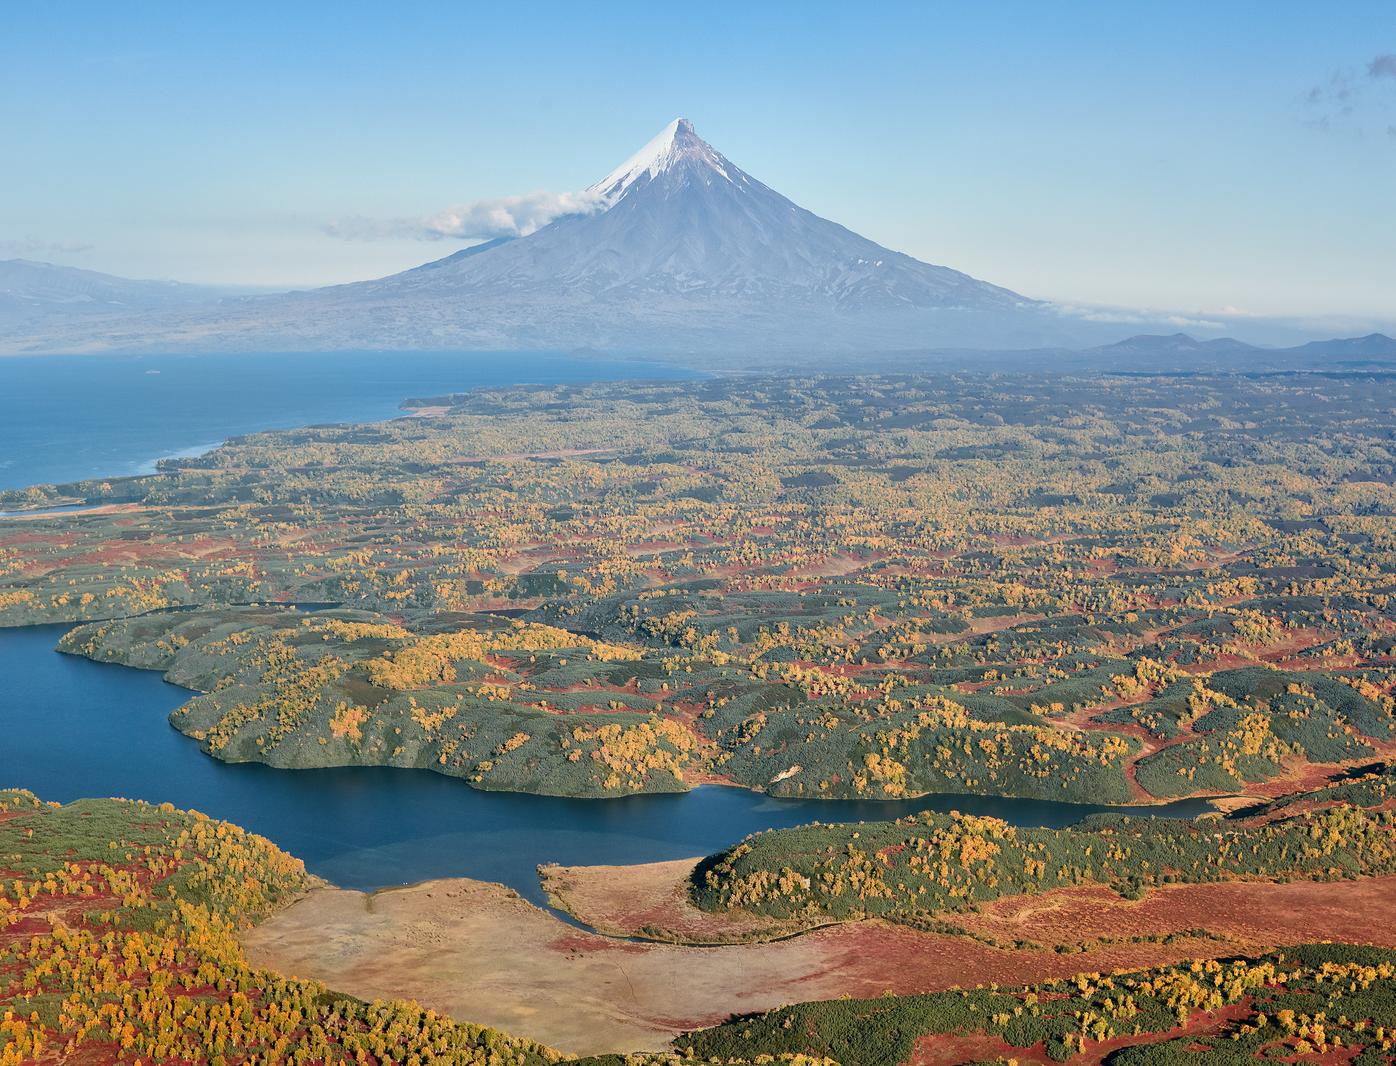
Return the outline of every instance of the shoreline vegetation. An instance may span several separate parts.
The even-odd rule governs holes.
[[[1083,891],[1089,898],[1133,901],[1182,886],[1232,885],[1238,888],[1396,877],[1396,768],[1389,764],[1333,786],[1289,796],[1227,816],[1188,820],[1096,815],[1062,829],[1013,827],[999,819],[929,812],[892,821],[812,825],[763,831],[710,857],[625,867],[539,867],[539,874],[550,903],[589,928],[611,935],[695,946],[777,940],[844,922],[883,921],[925,931],[965,933],[963,922],[1004,900]],[[1022,939],[997,946],[1040,947]]]
[[[251,969],[237,941],[238,932],[264,919],[313,885],[302,864],[262,838],[195,813],[130,801],[82,800],[65,806],[45,805],[28,792],[0,792],[0,863],[6,876],[0,891],[0,1064],[15,1066],[78,1053],[90,1062],[181,1061],[202,1063],[357,1062],[364,1056],[402,1061],[431,1047],[443,1062],[540,1066],[560,1058],[553,1050],[476,1026],[458,1024],[401,1001],[369,1003],[328,991],[323,985]]]
[[[285,704],[298,695],[324,702],[337,692],[360,693],[403,664],[386,642],[411,637],[408,630],[386,616],[316,605],[307,610],[296,605],[266,604],[220,609],[179,608],[132,618],[73,627],[58,640],[57,652],[156,673],[194,695],[170,715],[170,724],[199,743],[204,752],[227,762],[255,761],[286,769],[332,766],[389,765],[463,777],[472,787],[578,798],[599,798],[717,786],[769,791],[764,785],[736,781],[712,772],[686,773],[671,767],[669,780],[654,772],[628,789],[593,766],[591,779],[530,779],[501,786],[502,775],[470,774],[471,765],[447,743],[434,744],[433,717],[452,719],[469,715],[457,683],[467,670],[482,671],[488,666],[458,659],[430,669],[455,672],[448,685],[440,686],[455,703],[435,712],[424,710],[425,700],[436,694],[423,684],[402,700],[389,693],[375,705],[373,717],[380,733],[391,727],[394,741],[388,754],[384,740],[364,742],[363,721],[338,700],[328,722],[329,738],[317,735],[318,751],[300,735],[251,733],[251,744],[245,742],[248,722],[266,720],[252,699],[272,690],[279,725],[291,717]],[[501,649],[527,651],[531,689],[561,667],[573,666],[566,685],[575,688],[577,671],[616,671],[606,663],[633,663],[639,658],[628,649],[600,643],[555,627],[531,625],[506,617],[485,615],[468,619],[470,630],[451,634],[449,650],[488,655],[497,670]],[[539,721],[538,715],[509,717],[503,707],[467,719],[472,737],[498,741],[497,754],[519,735],[512,726]],[[266,652],[268,647],[319,656],[328,650],[340,657],[333,671],[313,677],[308,694],[302,676],[288,675]],[[717,675],[699,674],[647,686],[656,697],[667,695],[677,703]],[[555,740],[564,751],[591,737],[577,733],[582,712],[561,716],[554,707]],[[1165,808],[1183,801],[1145,795],[1121,810]],[[982,795],[1092,806],[1079,797],[1064,801],[1045,796],[1017,796],[1007,790]],[[612,707],[599,723],[653,721]],[[1253,797],[1207,796],[1218,804],[1254,804]],[[632,693],[646,692],[630,669]],[[651,742],[663,746],[669,738],[657,729]],[[934,793],[916,793],[894,798],[910,801]],[[308,732],[303,720],[295,720],[294,733]],[[598,683],[584,672],[583,689]]]
[[[699,948],[618,940],[572,929],[499,886],[461,880],[432,882],[365,895],[314,882],[298,861],[237,827],[169,807],[112,799],[48,805],[27,792],[0,792],[0,1062],[13,1066],[75,1053],[92,1062],[427,1062],[527,1066],[573,1061],[572,1056],[500,1030],[496,1020],[584,1053],[635,1051],[655,1066],[696,1057],[714,1063],[862,1064],[888,1066],[906,1059],[912,1042],[939,1056],[992,1045],[995,1056],[1061,1061],[1131,1047],[1171,1055],[1199,1042],[1221,1054],[1301,1055],[1340,1047],[1360,1062],[1379,1062],[1391,1049],[1396,993],[1396,945],[1303,944],[1323,933],[1351,941],[1367,913],[1381,913],[1396,901],[1396,877],[1365,877],[1336,884],[1170,885],[1150,890],[1145,900],[1169,904],[1171,893],[1211,892],[1208,929],[1102,925],[1114,935],[1091,935],[1081,917],[1101,901],[1076,889],[1054,889],[1033,898],[1051,904],[1034,925],[1063,938],[1056,947],[995,945],[983,932],[912,929],[877,921],[846,923],[775,942]],[[622,903],[627,870],[602,872]],[[1206,901],[1190,897],[1171,920]],[[1313,893],[1334,893],[1325,907]]]
[[[51,808],[26,793],[4,793],[0,821],[0,1066],[87,1043],[102,1061],[553,1063],[566,1057],[551,1047],[458,1021],[477,1010],[573,1050],[812,1066],[1063,1059],[1133,1064],[1266,1058],[1386,1062],[1396,1027],[1396,945],[1383,918],[1396,902],[1396,539],[1390,380],[1360,376],[992,377],[951,374],[516,387],[420,401],[434,416],[253,434],[143,476],[0,493],[0,508],[102,507],[0,522],[0,626],[70,623],[61,651],[152,670],[195,692],[170,718],[211,757],[279,766],[384,765],[433,769],[477,788],[601,799],[720,783],[793,798],[900,800],[940,792],[1133,807],[1211,796],[1234,809],[1192,821],[1105,814],[1056,830],[955,813],[766,831],[689,865],[540,871],[551,897],[606,936],[568,926],[494,885],[436,881],[373,896],[310,884],[297,861],[237,828],[165,807],[97,800]],[[324,984],[257,971],[245,950],[280,972],[315,973]],[[463,1000],[459,974],[472,973],[479,1003]]]
[[[800,798],[905,798],[945,792],[1137,806],[1186,797],[1272,796],[1394,754],[1390,484],[1384,383],[1353,377],[985,377],[770,378],[493,389],[417,402],[435,416],[246,435],[202,456],[165,461],[158,475],[0,493],[0,506],[122,506],[134,511],[59,514],[0,529],[0,625],[77,622],[64,650],[164,671],[201,691],[172,720],[214,757],[282,766],[377,764],[429,767],[487,789],[598,797],[683,790],[709,780]],[[341,605],[298,617],[289,604]]]

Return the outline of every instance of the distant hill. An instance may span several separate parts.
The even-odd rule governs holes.
[[[1228,337],[1200,340],[1183,332],[1169,335],[1136,335],[1117,342],[1088,349],[1081,353],[1098,355],[1103,358],[1122,357],[1190,361],[1194,358],[1226,357],[1229,365],[1238,362],[1271,361],[1288,365],[1296,362],[1312,365],[1316,360],[1371,359],[1396,359],[1396,340],[1379,332],[1362,337],[1319,340],[1292,347],[1266,348]]]
[[[75,317],[122,315],[212,304],[236,291],[231,289],[154,280],[134,280],[89,270],[21,259],[0,260],[0,327],[14,328],[18,326],[69,322]]]
[[[1396,358],[1396,339],[1380,333],[1373,333],[1362,337],[1314,341],[1286,350],[1301,355],[1339,358]]]
[[[1232,354],[1261,351],[1258,347],[1233,338],[1220,338],[1208,340],[1199,340],[1182,332],[1169,335],[1139,335],[1091,349],[1104,355],[1139,355],[1150,356],[1190,354]]]

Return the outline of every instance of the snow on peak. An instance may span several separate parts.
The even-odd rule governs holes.
[[[691,159],[705,164],[728,180],[733,180],[728,170],[735,170],[728,161],[697,135],[691,122],[681,117],[673,120],[655,137],[601,180],[588,188],[586,192],[599,195],[613,203],[626,193],[632,185],[644,178],[653,179],[682,160]]]

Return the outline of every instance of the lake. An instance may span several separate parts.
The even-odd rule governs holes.
[[[417,770],[355,768],[285,771],[254,764],[227,765],[203,754],[195,743],[168,725],[166,715],[190,695],[155,674],[59,654],[52,650],[66,626],[0,630],[0,673],[7,681],[0,703],[0,784],[29,788],[45,799],[64,801],[86,796],[122,796],[195,808],[262,833],[304,860],[312,871],[341,885],[366,889],[456,874],[506,883],[534,902],[543,902],[535,870],[538,863],[609,864],[656,861],[710,853],[761,829],[820,821],[884,819],[926,809],[993,815],[1024,825],[1066,825],[1104,807],[983,797],[932,797],[904,802],[780,800],[736,788],[703,787],[686,794],[599,800],[576,800],[477,791],[458,779]],[[1186,801],[1165,810],[1191,817],[1208,808],[1203,801]]]
[[[25,787],[52,801],[90,796],[124,796],[194,808],[257,831],[305,860],[311,871],[346,887],[367,889],[446,876],[465,876],[506,883],[534,902],[543,903],[535,868],[541,862],[615,864],[665,860],[710,853],[761,829],[822,821],[886,819],[925,809],[993,815],[1019,825],[1062,826],[1105,807],[947,795],[895,803],[780,800],[736,788],[703,787],[686,794],[578,801],[479,791],[458,780],[423,771],[365,768],[290,771],[217,762],[167,724],[167,715],[189,695],[150,673],[60,655],[53,650],[64,626],[0,631],[0,787]],[[578,362],[562,356],[349,355],[326,356],[80,357],[1,360],[0,486],[132,473],[166,455],[210,447],[229,435],[277,426],[393,417],[402,398],[508,383],[690,377],[685,371],[639,363]],[[1147,812],[1193,816],[1208,809],[1204,801],[1186,801]]]

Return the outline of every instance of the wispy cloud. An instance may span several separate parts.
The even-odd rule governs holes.
[[[1331,72],[1327,79],[1311,88],[1306,95],[1307,115],[1305,122],[1313,128],[1323,131],[1344,129],[1362,134],[1374,131],[1396,139],[1396,124],[1391,121],[1396,112],[1396,53],[1383,53],[1375,56],[1364,65]]]
[[[1216,312],[1185,313],[1169,310],[1093,305],[1062,302],[1052,305],[1058,314],[1091,322],[1158,327],[1164,326],[1205,331],[1220,331],[1227,328],[1224,319],[1249,317],[1248,313],[1235,308],[1226,308]]]
[[[43,240],[32,235],[20,238],[0,239],[0,254],[24,257],[38,256],[42,257],[83,253],[91,250],[92,245],[83,243]]]
[[[424,217],[384,220],[357,217],[334,221],[325,229],[331,236],[351,240],[411,239],[422,240],[458,239],[485,239],[527,236],[563,216],[594,213],[605,208],[608,202],[598,194],[587,192],[563,193],[534,192],[527,194],[474,201]]]

